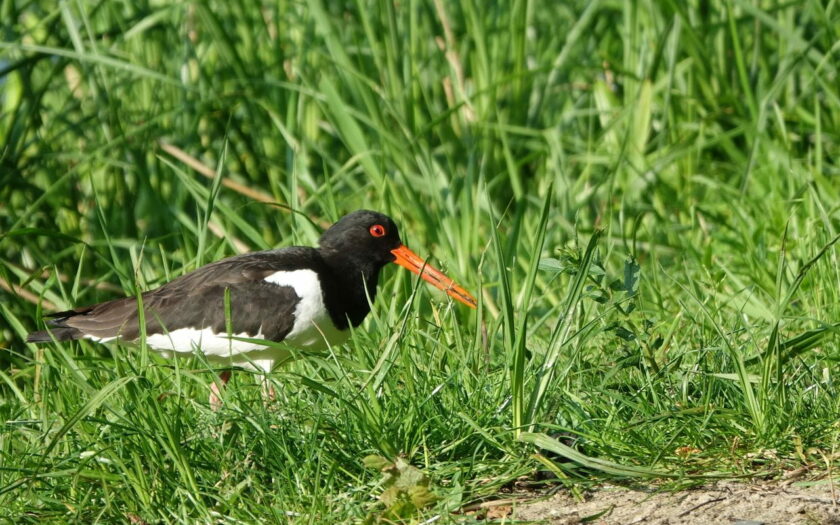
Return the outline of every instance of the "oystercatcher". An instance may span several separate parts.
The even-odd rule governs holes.
[[[322,350],[345,341],[352,327],[358,326],[368,314],[375,295],[380,271],[387,263],[393,262],[417,274],[458,301],[475,308],[477,302],[469,293],[402,244],[396,224],[386,214],[360,209],[343,217],[322,234],[318,248],[296,246],[235,256],[206,265],[140,296],[123,298],[49,315],[48,329],[29,334],[27,341],[33,343],[82,339],[104,343],[112,341],[138,342],[142,334],[140,319],[145,320],[146,346],[168,357],[200,352],[210,360],[232,366],[269,371],[277,364],[289,358],[289,351],[280,345],[268,346],[259,341],[283,342],[302,350]],[[215,381],[211,387],[211,404],[218,406],[218,387]],[[229,380],[230,371],[220,374],[222,386]]]

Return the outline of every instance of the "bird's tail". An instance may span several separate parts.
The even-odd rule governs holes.
[[[47,316],[54,318],[46,322],[51,327],[47,330],[36,331],[28,334],[26,341],[32,343],[50,342],[54,340],[59,341],[63,341],[79,339],[83,337],[84,333],[78,329],[65,324],[66,320],[75,315],[81,313],[74,310],[69,311],[59,312]]]
[[[56,327],[49,330],[36,331],[28,334],[26,341],[32,343],[50,342],[54,340],[61,341],[73,340],[81,338],[83,335],[78,329],[70,327]]]

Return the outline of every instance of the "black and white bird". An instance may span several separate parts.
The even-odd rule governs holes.
[[[289,358],[288,350],[254,341],[283,342],[302,350],[322,350],[346,341],[351,327],[358,327],[367,315],[375,295],[380,271],[386,264],[393,262],[410,270],[460,302],[474,308],[477,302],[469,293],[402,244],[396,224],[386,214],[360,209],[343,217],[322,234],[318,248],[296,246],[235,256],[203,266],[137,298],[127,297],[49,315],[48,329],[30,333],[26,341],[34,343],[83,339],[104,343],[114,341],[137,342],[142,335],[139,304],[142,308],[147,346],[167,357],[201,352],[211,361],[231,366],[271,371],[276,364]],[[218,388],[215,381],[211,387],[211,403],[218,407]],[[230,371],[220,374],[221,385],[229,381]]]

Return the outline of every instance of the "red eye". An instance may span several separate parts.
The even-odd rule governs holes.
[[[369,230],[370,234],[374,237],[382,237],[386,235],[386,231],[384,227],[381,225],[378,224],[371,226]]]

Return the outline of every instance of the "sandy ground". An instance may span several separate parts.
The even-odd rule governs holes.
[[[510,512],[515,519],[554,525],[569,525],[584,523],[629,525],[634,524],[730,524],[737,525],[840,524],[840,482],[835,481],[834,486],[827,481],[806,484],[767,483],[719,482],[700,488],[676,492],[657,492],[655,488],[636,490],[607,485],[584,494],[584,501],[575,500],[569,492],[564,490],[544,500],[511,505]]]

